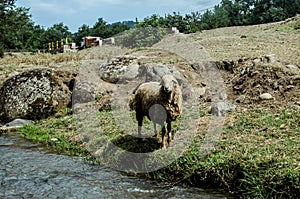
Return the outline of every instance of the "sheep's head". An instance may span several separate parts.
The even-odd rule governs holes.
[[[171,75],[164,75],[161,80],[160,84],[161,88],[164,93],[169,94],[173,91],[175,90],[178,85],[178,83],[176,79]]]

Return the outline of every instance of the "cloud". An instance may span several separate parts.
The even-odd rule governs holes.
[[[93,26],[97,19],[101,17],[109,23],[126,20],[135,20],[136,16],[140,20],[153,14],[157,14],[163,16],[166,14],[171,14],[174,12],[178,12],[183,15],[189,13],[207,9],[212,7],[220,2],[220,0],[145,0],[67,0],[63,1],[59,0],[27,0],[21,1],[17,1],[18,6],[30,7],[30,13],[32,14],[33,18],[36,23],[46,27],[49,27],[56,23],[64,22],[72,31],[76,31],[82,24],[86,24]]]

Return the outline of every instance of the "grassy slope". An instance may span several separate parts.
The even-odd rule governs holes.
[[[234,112],[227,115],[226,122],[221,139],[213,151],[204,159],[200,157],[198,153],[205,135],[205,130],[199,132],[194,143],[189,149],[184,156],[169,166],[156,172],[149,173],[145,176],[159,182],[186,182],[195,186],[221,188],[240,196],[254,198],[288,197],[293,198],[299,197],[300,181],[300,145],[299,112],[290,110],[257,110],[251,109],[244,112]],[[276,54],[282,63],[300,66],[300,49],[299,44],[300,38],[299,29],[294,28],[300,21],[294,22],[268,24],[244,27],[232,27],[206,31],[191,35],[209,51],[215,60],[236,60],[242,57],[257,57],[268,54]],[[36,140],[67,152],[72,155],[79,153],[84,155],[88,154],[83,143],[76,136],[76,128],[71,117],[63,114],[38,122],[34,125],[21,129],[20,134],[30,139]],[[7,60],[1,60],[1,81],[11,72],[41,65],[52,66],[57,57],[42,59],[36,63],[32,63],[32,58],[12,63]],[[110,112],[100,112],[99,117],[106,135],[112,140],[123,137],[123,133],[116,128]],[[128,147],[128,143],[120,141],[119,146]],[[210,114],[204,113],[201,119],[205,120]],[[69,61],[61,65],[70,65]],[[72,65],[79,65],[73,61]],[[62,57],[62,59],[59,63],[65,62]],[[81,58],[70,58],[76,60]]]

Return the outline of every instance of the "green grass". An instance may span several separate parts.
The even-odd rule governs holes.
[[[206,131],[200,131],[184,155],[168,166],[156,171],[138,175],[160,183],[169,183],[174,184],[183,182],[193,186],[222,189],[236,196],[247,198],[299,198],[300,178],[300,146],[299,125],[300,117],[299,112],[288,110],[268,111],[258,110],[244,113],[230,113],[227,118],[228,122],[224,127],[221,139],[216,145],[214,149],[204,156],[200,151]],[[128,135],[126,130],[119,128],[114,118],[116,113],[109,111],[97,113],[97,119],[102,129],[94,134],[93,140],[85,145],[91,148],[97,146],[97,150],[101,149],[100,161],[110,164],[124,162],[128,168],[137,169],[144,169],[145,164],[155,164],[171,155],[160,150],[160,140],[150,138],[147,142],[142,143],[136,138]],[[91,150],[70,141],[70,137],[74,137],[79,129],[74,124],[74,118],[67,116],[62,119],[56,118],[47,119],[21,129],[18,133],[29,139],[44,143],[48,146],[53,147],[70,155],[88,155]],[[132,162],[123,150],[137,152],[155,152],[137,162]],[[145,121],[145,128],[152,127],[150,121]],[[112,149],[112,144],[118,146],[121,150]],[[90,131],[86,129],[84,136],[88,136]],[[155,156],[156,153],[163,154],[162,156]]]
[[[155,180],[172,182],[175,180],[187,182],[194,186],[210,188],[222,188],[237,196],[248,198],[295,198],[299,197],[300,180],[300,146],[299,125],[300,117],[298,112],[282,110],[275,113],[264,111],[257,111],[236,115],[235,122],[226,126],[223,133],[223,137],[211,154],[204,158],[198,153],[202,141],[201,136],[195,138],[195,142],[186,153],[183,157],[169,167],[151,174],[150,177]]]
[[[294,18],[298,18],[298,20],[290,21],[286,23],[281,24],[277,26],[275,26],[270,29],[271,31],[275,31],[289,33],[300,34],[300,23],[299,19],[300,15],[298,15]]]
[[[82,156],[91,159],[91,155],[84,146],[71,140],[71,138],[75,136],[75,132],[74,130],[72,117],[67,116],[63,118],[57,118],[53,117],[46,120],[37,121],[34,124],[25,126],[18,130],[18,134],[26,139],[41,143],[48,147],[52,149],[56,152],[72,156]]]

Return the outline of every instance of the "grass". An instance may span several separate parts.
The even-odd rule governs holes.
[[[52,117],[45,120],[36,121],[34,124],[25,126],[18,130],[18,134],[26,139],[41,143],[59,153],[60,153],[72,156],[82,156],[88,159],[93,159],[91,155],[87,149],[82,145],[71,139],[76,135],[75,130],[73,124],[73,120],[72,116],[65,115],[65,117],[58,117],[60,118]]]
[[[192,144],[184,154],[170,165],[153,172],[138,174],[139,176],[151,179],[159,183],[169,183],[174,184],[183,182],[193,186],[208,188],[220,188],[236,196],[247,198],[299,198],[300,178],[300,145],[299,126],[300,116],[298,112],[290,110],[267,111],[263,110],[256,110],[243,113],[230,113],[227,118],[227,123],[223,130],[222,138],[208,155],[203,156],[199,153],[206,131],[199,131]],[[127,169],[147,169],[142,167],[152,161],[153,165],[173,154],[168,153],[164,155],[155,157],[155,153],[161,153],[159,141],[152,138],[142,144],[138,139],[128,135],[117,126],[112,111],[105,111],[97,114],[101,128],[101,133],[86,144],[95,147],[97,144],[97,150],[102,150],[100,161],[110,164],[124,163]],[[84,145],[80,146],[78,143],[70,142],[70,138],[75,136],[77,130],[71,116],[66,116],[61,119],[54,118],[38,122],[33,125],[22,128],[19,133],[26,138],[40,142],[71,155],[87,155],[90,151]],[[137,161],[131,160],[123,150],[116,150],[111,147],[112,143],[122,149],[134,152],[155,152]],[[153,127],[149,121],[145,121],[145,129]]]
[[[270,54],[275,54],[282,63],[287,64],[295,64],[299,66],[300,49],[298,44],[300,36],[300,31],[299,27],[300,19],[285,23],[277,23],[254,25],[256,26],[229,27],[210,30],[192,34],[196,41],[206,49],[215,60],[237,60],[244,57],[252,58]],[[245,39],[241,37],[245,35]]]
[[[37,68],[45,67],[52,68],[65,68],[71,70],[78,70],[80,65],[80,61],[83,60],[86,55],[84,52],[76,53],[62,53],[53,55],[48,53],[39,53],[26,55],[20,54],[7,55],[0,59],[0,83],[4,81],[9,76],[18,72],[22,72],[26,70]]]
[[[56,64],[64,62],[79,61],[83,59],[84,54],[75,52],[71,52],[73,53],[63,53],[52,55],[54,54],[44,53],[40,53],[27,55],[17,54],[12,54],[11,56],[7,55],[4,58],[0,59],[0,64],[3,65],[15,64],[20,65],[18,64],[35,65],[43,66],[41,65],[48,66],[52,66]]]
[[[226,125],[223,132],[223,138],[209,156],[202,158],[199,154],[199,150],[202,141],[201,136],[196,137],[194,143],[189,149],[183,157],[179,159],[167,168],[148,174],[153,179],[160,182],[169,182],[180,181],[187,182],[192,185],[209,188],[222,188],[237,196],[248,198],[295,198],[299,197],[300,177],[300,155],[298,152],[300,148],[299,127],[300,116],[298,112],[287,110],[281,110],[274,113],[265,111],[257,111],[240,114],[233,114],[228,117],[236,117],[233,123]]]
[[[279,22],[279,25],[276,26],[271,28],[270,30],[272,31],[289,33],[300,34],[300,19],[299,21],[300,16],[299,14],[289,20],[284,22]]]

